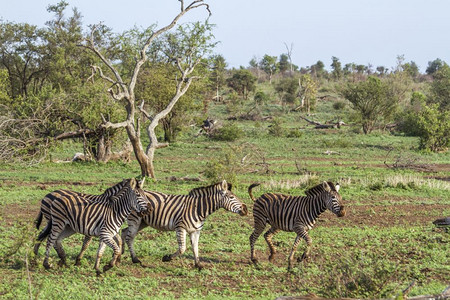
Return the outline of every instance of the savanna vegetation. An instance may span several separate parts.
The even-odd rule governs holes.
[[[296,66],[291,57],[293,47],[287,47],[287,53],[250,58],[248,67],[230,68],[222,55],[214,53],[213,25],[206,22],[180,26],[137,28],[118,34],[104,25],[86,27],[78,10],[68,12],[66,1],[47,7],[52,16],[45,27],[2,21],[0,25],[0,274],[0,296],[6,299],[186,298],[272,299],[282,295],[314,295],[333,298],[382,298],[403,297],[402,291],[414,282],[407,295],[439,294],[450,284],[449,229],[433,225],[433,221],[450,215],[450,156],[448,151],[450,126],[450,68],[446,62],[432,58],[423,74],[413,61],[407,62],[401,54],[393,67],[341,63],[338,57],[332,57],[328,69],[321,60],[310,66]],[[83,236],[75,235],[63,241],[70,265],[46,270],[42,266],[43,248],[36,257],[32,250],[38,232],[33,225],[41,200],[48,192],[63,188],[98,195],[116,182],[140,175],[150,176],[145,189],[185,195],[191,189],[225,179],[233,184],[233,191],[249,207],[250,215],[243,217],[221,210],[208,217],[200,238],[200,256],[205,267],[201,272],[193,267],[190,245],[182,258],[162,263],[161,258],[177,248],[175,234],[147,228],[137,235],[135,247],[145,266],[133,264],[126,250],[119,266],[97,278],[92,267],[97,248],[94,242],[78,267],[71,265],[79,251]],[[261,264],[257,269],[250,261],[249,235],[252,231],[252,204],[246,188],[255,181],[262,184],[253,190],[256,196],[268,191],[300,195],[308,188],[323,181],[339,182],[347,216],[339,219],[326,211],[309,234],[313,240],[311,259],[287,271],[287,258],[295,235],[283,232],[273,237],[279,252],[273,264],[267,261],[268,249],[262,237],[256,244],[256,254]],[[209,9],[200,0],[181,9]],[[296,255],[301,255],[304,245],[302,241]],[[152,165],[145,165],[145,157],[151,158]],[[54,250],[50,260],[58,261]],[[73,162],[74,153],[83,153]],[[112,252],[108,249],[103,260]]]

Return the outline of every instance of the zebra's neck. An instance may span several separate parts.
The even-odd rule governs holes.
[[[194,200],[197,212],[197,214],[200,219],[199,221],[206,219],[206,217],[213,213],[217,210],[221,208],[222,206],[217,196],[213,193],[206,193],[206,194],[194,196]]]
[[[127,198],[128,197],[122,196],[124,197],[119,197],[117,200],[112,202],[111,208],[115,213],[115,220],[114,220],[116,224],[122,224],[132,211],[132,208],[130,202]]]
[[[323,200],[320,194],[319,195],[311,196],[307,196],[306,199],[307,200],[310,214],[312,220],[315,221],[319,216],[321,214],[326,210],[326,204]]]

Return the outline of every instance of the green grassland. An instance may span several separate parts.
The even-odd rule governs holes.
[[[146,181],[146,189],[170,193],[186,194],[190,189],[224,178],[234,183],[233,191],[250,209],[250,215],[243,217],[221,210],[209,217],[200,237],[200,255],[206,267],[201,271],[194,269],[190,243],[183,257],[171,262],[161,262],[162,255],[176,251],[177,245],[174,232],[161,232],[148,228],[139,233],[134,246],[145,267],[133,265],[127,249],[119,266],[97,278],[93,269],[98,244],[95,239],[78,268],[72,265],[81,245],[82,236],[75,235],[63,241],[69,260],[69,267],[58,267],[55,250],[51,254],[54,268],[46,271],[42,265],[44,246],[37,257],[31,251],[37,233],[33,221],[38,212],[40,200],[46,193],[62,188],[96,194],[123,179],[139,175],[139,167],[135,161],[128,163],[62,162],[81,150],[81,145],[71,142],[52,150],[51,161],[37,165],[15,164],[1,164],[0,172],[0,298],[23,299],[34,297],[42,299],[169,299],[173,298],[196,299],[243,299],[247,298],[272,299],[282,295],[314,295],[326,297],[386,298],[396,296],[412,282],[416,283],[409,295],[438,294],[450,283],[450,234],[444,229],[434,227],[432,220],[450,215],[450,153],[424,153],[417,151],[418,139],[377,131],[368,135],[358,134],[358,127],[346,126],[339,129],[317,130],[298,117],[300,113],[279,114],[283,128],[287,131],[295,129],[302,133],[295,137],[275,137],[269,134],[270,121],[234,121],[244,132],[244,137],[232,142],[215,141],[205,136],[196,136],[197,128],[188,129],[170,146],[157,151],[155,161],[157,181]],[[313,243],[311,260],[297,265],[292,272],[287,272],[287,257],[295,236],[291,233],[280,233],[273,238],[279,251],[274,264],[267,262],[268,249],[262,236],[256,243],[256,252],[262,266],[256,268],[250,263],[248,238],[252,231],[252,202],[247,193],[247,187],[256,181],[263,184],[253,191],[256,196],[268,191],[302,195],[305,189],[324,180],[340,183],[342,196],[348,211],[347,217],[338,219],[329,212],[325,212],[310,233]],[[336,117],[328,114],[330,103],[323,102],[314,118],[322,121]],[[225,108],[220,103],[212,109],[213,117],[220,118]],[[102,264],[109,259],[112,250],[106,249]],[[305,245],[301,242],[297,256]],[[223,125],[233,121],[220,120]],[[200,179],[193,182],[182,178]]]

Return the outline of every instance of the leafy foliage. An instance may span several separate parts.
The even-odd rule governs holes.
[[[349,100],[355,110],[359,112],[361,119],[362,127],[365,134],[370,133],[373,129],[376,122],[378,120],[382,117],[386,118],[387,117],[394,113],[398,103],[398,99],[393,94],[389,86],[378,78],[371,76],[365,81],[357,83],[348,83],[341,92],[342,96]]]

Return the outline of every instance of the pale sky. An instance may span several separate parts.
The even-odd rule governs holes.
[[[293,46],[292,57],[295,64],[301,67],[310,66],[320,60],[330,69],[331,57],[337,56],[343,65],[352,62],[366,65],[370,63],[375,67],[380,65],[390,68],[395,67],[397,55],[404,55],[406,62],[414,61],[424,73],[429,61],[439,58],[450,64],[450,0],[275,0],[205,0],[210,6],[211,12],[210,23],[216,24],[214,34],[219,44],[215,52],[224,56],[230,67],[248,66],[253,56],[260,60],[265,53],[276,57],[286,52],[285,43]],[[83,25],[95,24],[101,22],[119,32],[130,29],[134,26],[147,27],[156,22],[160,27],[167,25],[179,11],[179,2],[175,0],[65,0],[73,7],[77,7],[83,16]],[[46,11],[47,6],[59,2],[51,0],[0,0],[0,17],[3,21],[24,22],[41,26],[53,16]],[[181,23],[206,19],[209,15],[203,8],[194,12],[190,12],[182,18]]]

